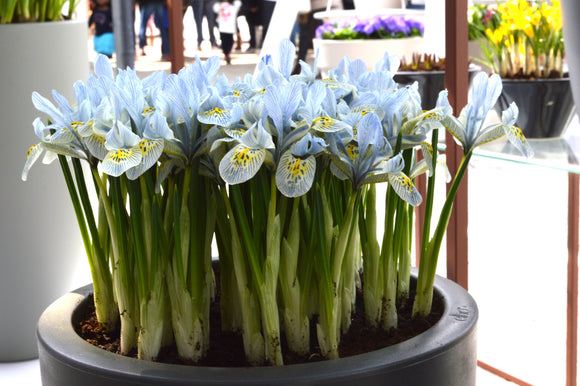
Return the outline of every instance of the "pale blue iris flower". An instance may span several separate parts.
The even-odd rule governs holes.
[[[488,113],[495,104],[501,92],[502,86],[500,77],[496,73],[489,76],[484,72],[480,72],[474,78],[471,91],[470,102],[462,109],[459,119],[447,114],[442,122],[447,129],[461,144],[466,154],[478,146],[506,135],[509,141],[521,152],[528,157],[533,156],[533,151],[518,127],[514,126],[518,115],[518,110],[515,104],[510,105],[508,109],[502,113],[502,122],[484,127],[484,121]]]
[[[380,120],[374,113],[368,113],[361,118],[357,125],[358,141],[345,144],[336,136],[329,136],[329,145],[330,155],[333,162],[331,169],[337,177],[350,179],[357,190],[364,184],[388,181],[399,196],[406,201],[415,206],[420,204],[421,197],[409,178],[402,173],[404,165],[401,154],[392,157],[393,151],[387,140],[383,135]]]
[[[140,137],[131,131],[131,129],[120,121],[117,121],[115,127],[107,133],[105,145],[108,152],[102,163],[99,164],[101,171],[111,176],[118,177],[130,169],[140,164],[142,159],[142,154],[139,147]]]
[[[237,184],[242,183],[252,178],[258,171],[266,159],[268,163],[273,164],[272,154],[269,150],[276,149],[271,136],[264,128],[260,121],[245,132],[239,139],[239,143],[224,155],[219,165],[219,172],[224,181],[230,184]]]
[[[280,192],[287,197],[298,197],[307,193],[310,189],[314,180],[316,169],[316,156],[323,151],[327,146],[323,139],[313,136],[308,133],[292,145],[289,150],[283,153],[278,164],[276,171],[276,184]]]

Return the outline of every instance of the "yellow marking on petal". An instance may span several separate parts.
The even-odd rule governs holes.
[[[240,91],[238,90],[233,90],[233,94],[237,97],[241,95]]]
[[[142,114],[147,114],[152,112],[155,111],[155,107],[149,107],[145,108],[142,112]]]
[[[75,128],[75,130],[77,126],[81,126],[85,124],[83,122],[75,121],[74,121],[70,123],[71,127]]]
[[[435,112],[432,112],[425,115],[424,114],[423,120],[433,119],[435,120],[439,120],[441,119],[441,115],[440,114]]]
[[[412,182],[407,176],[403,174],[399,174],[399,175],[393,177],[393,181],[401,188],[406,189],[404,190],[408,193],[412,193],[413,192],[413,188],[414,186]]]
[[[525,137],[522,131],[519,127],[516,126],[512,126],[508,128],[511,133],[521,142],[523,142],[525,141]]]
[[[111,161],[115,163],[120,164],[127,161],[130,157],[131,153],[131,150],[122,148],[123,149],[118,149],[117,152],[111,154],[108,158]]]
[[[354,161],[354,160],[358,159],[359,155],[359,150],[358,145],[351,143],[350,143],[346,145],[346,149],[350,159]]]
[[[150,140],[146,139],[144,139],[139,143],[139,147],[141,151],[143,154],[147,154],[151,149],[154,144],[154,142]]]
[[[27,152],[27,154],[26,158],[28,159],[30,156],[38,146],[40,144],[36,144],[31,146],[30,146]]]

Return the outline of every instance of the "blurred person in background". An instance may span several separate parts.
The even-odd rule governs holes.
[[[202,25],[204,16],[207,21],[209,32],[209,37],[212,48],[220,48],[215,37],[216,15],[213,9],[216,2],[216,0],[191,0],[191,4],[197,33],[197,50],[201,52],[201,44],[203,41],[203,32]]]
[[[139,46],[141,55],[145,55],[144,47],[147,45],[146,37],[147,39],[146,33],[148,22],[151,16],[153,16],[154,24],[160,32],[161,38],[161,46],[162,60],[169,60],[170,56],[170,50],[168,26],[166,22],[166,0],[138,0],[137,2],[139,6],[140,12]]]

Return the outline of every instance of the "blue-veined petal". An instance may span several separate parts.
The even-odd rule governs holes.
[[[135,134],[125,125],[121,122],[117,120],[115,127],[107,133],[106,137],[105,146],[108,150],[116,150],[122,148],[129,148],[134,147],[140,142],[141,138]]]
[[[251,149],[241,144],[238,144],[227,153],[220,162],[219,168],[220,174],[223,180],[230,184],[238,184],[246,181],[252,178],[258,171],[262,165],[265,157],[266,149]]]
[[[448,132],[454,136],[462,145],[465,149],[467,146],[466,140],[466,135],[464,127],[458,119],[451,115],[445,115],[441,121],[441,122]]]
[[[299,157],[304,157],[308,155],[316,155],[324,150],[328,146],[322,138],[312,136],[312,134],[308,133],[295,142],[291,147],[291,152],[294,156]]]
[[[154,165],[156,164],[159,158],[163,152],[165,140],[161,139],[142,139],[138,146],[141,152],[142,158],[140,164],[126,171],[126,174],[129,179],[133,180],[137,178]]]
[[[199,121],[208,124],[216,124],[222,126],[226,126],[230,124],[232,120],[232,116],[230,111],[226,109],[216,90],[212,88],[210,93],[201,104],[197,116]]]
[[[113,69],[109,59],[105,55],[97,54],[94,64],[94,71],[98,78],[104,77],[112,80],[114,77]]]
[[[111,176],[117,177],[119,176],[129,169],[137,165],[141,162],[142,156],[141,152],[138,146],[130,148],[123,148],[110,150],[104,160],[99,164],[102,172]]]
[[[28,149],[25,164],[21,174],[21,180],[26,181],[30,169],[34,164],[40,157],[44,149],[41,146],[41,142],[37,144],[32,146]]]
[[[229,139],[235,139],[239,140],[242,136],[247,130],[246,127],[240,125],[236,125],[236,126],[225,128],[224,131],[229,137],[232,137]]]
[[[520,128],[515,126],[507,126],[505,127],[507,139],[523,154],[527,157],[532,157],[534,154],[533,150],[527,141]]]
[[[166,119],[159,112],[155,111],[150,118],[144,130],[143,135],[146,138],[153,139],[157,139],[162,138],[170,141],[174,139],[174,132],[170,129]]]
[[[60,111],[46,98],[40,95],[38,92],[34,91],[32,94],[32,100],[33,104],[37,110],[43,112],[49,116],[53,124],[61,126],[65,126],[70,122],[67,122],[61,111]]]
[[[278,47],[278,70],[287,80],[290,76],[294,65],[294,60],[296,53],[296,48],[294,44],[288,39],[282,39]]]
[[[311,128],[317,131],[322,132],[338,132],[338,131],[347,129],[350,127],[342,121],[329,117],[319,117],[314,119],[312,123]]]
[[[422,198],[420,194],[411,181],[405,174],[401,173],[393,173],[389,175],[389,182],[392,187],[399,197],[413,206],[418,206],[422,202]]]
[[[480,114],[486,115],[489,110],[494,106],[502,90],[502,84],[500,76],[496,74],[489,75],[482,71],[475,76],[472,82],[470,104],[477,106],[482,110],[478,113]]]
[[[84,146],[88,149],[92,156],[102,161],[106,156],[108,152],[105,146],[105,138],[95,134],[83,138],[83,142]]]
[[[312,185],[314,179],[316,166],[315,156],[310,156],[304,159],[299,157],[295,157],[289,152],[285,152],[280,159],[276,172],[276,183],[279,191],[286,197],[298,197],[303,195],[309,191]]]
[[[240,142],[245,146],[252,149],[274,149],[275,147],[271,134],[266,131],[261,122],[259,122],[248,129],[240,138]]]
[[[421,145],[421,149],[423,157],[423,161],[425,161],[429,171],[429,175],[432,175],[433,171],[433,156],[434,152],[433,148],[431,144],[426,142],[422,142]]]
[[[387,52],[386,51],[382,58],[375,64],[374,69],[376,72],[383,71],[387,71],[394,74],[398,70],[400,66],[400,58],[396,55],[392,55]]]

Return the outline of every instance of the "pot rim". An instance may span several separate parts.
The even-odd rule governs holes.
[[[92,284],[84,286],[61,297],[48,307],[39,320],[37,328],[38,345],[60,361],[88,373],[106,369],[114,374],[115,379],[122,380],[142,376],[162,379],[167,382],[182,380],[185,375],[190,379],[203,379],[218,383],[239,381],[253,376],[265,383],[295,383],[306,380],[323,379],[331,374],[339,379],[342,374],[350,376],[357,373],[377,371],[384,368],[387,361],[393,370],[402,368],[427,358],[438,356],[454,347],[465,336],[475,330],[478,317],[478,307],[469,293],[457,284],[441,277],[435,277],[435,289],[444,299],[444,309],[440,320],[429,329],[419,335],[398,344],[374,351],[348,357],[311,363],[286,365],[277,367],[202,367],[160,363],[136,359],[112,353],[89,344],[75,332],[72,323],[72,313],[87,297],[92,291]],[[416,277],[416,268],[412,273]]]
[[[548,83],[562,83],[571,81],[569,76],[566,77],[558,78],[547,78],[525,79],[519,79],[505,78],[501,78],[503,84],[508,83],[543,83],[541,82]]]
[[[402,75],[406,76],[415,75],[432,74],[437,75],[444,75],[446,71],[445,70],[429,71],[403,71],[397,70],[394,74],[393,72],[393,77],[396,77],[398,75]],[[469,73],[482,71],[482,67],[476,64],[470,63],[468,69]]]

